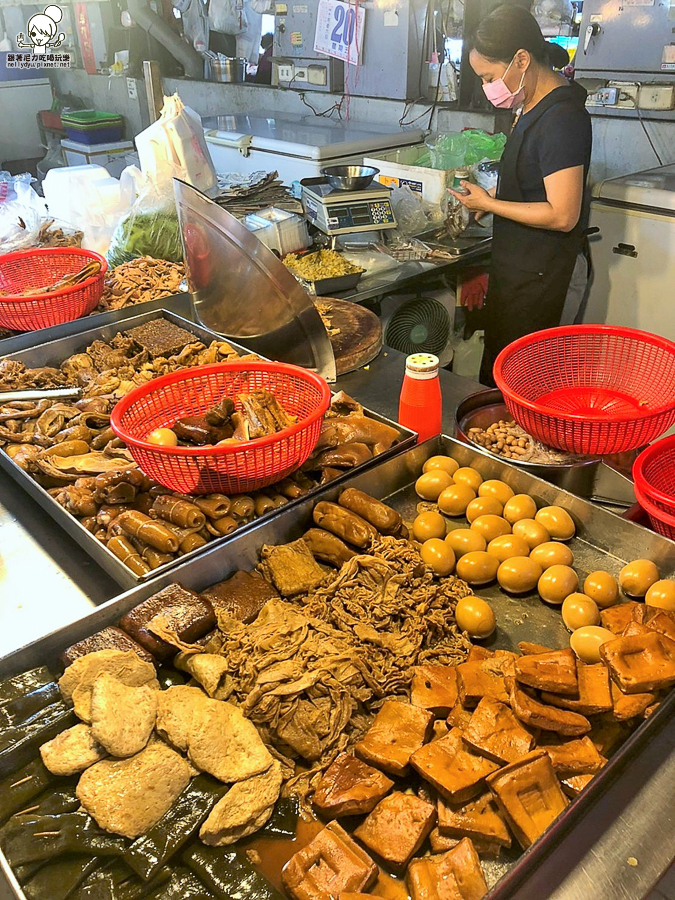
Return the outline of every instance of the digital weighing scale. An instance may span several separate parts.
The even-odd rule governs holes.
[[[303,189],[302,202],[305,215],[308,221],[329,236],[380,231],[396,228],[396,221],[390,199],[390,188],[376,183],[362,190],[347,191],[335,189],[322,179],[306,179],[302,181]]]

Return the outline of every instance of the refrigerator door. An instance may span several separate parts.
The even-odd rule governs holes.
[[[675,307],[672,302],[673,285],[675,281],[675,254],[671,251],[675,241],[675,216],[594,201],[591,206],[590,226],[600,228],[599,234],[590,237],[594,274],[584,321],[588,323],[604,323],[636,328],[660,334],[671,340],[675,340]]]

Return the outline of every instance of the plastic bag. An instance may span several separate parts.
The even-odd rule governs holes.
[[[178,94],[165,98],[160,118],[137,136],[135,140],[141,168],[145,177],[153,182],[159,190],[171,188],[171,181],[175,176],[205,193],[213,193],[217,186],[217,177],[205,139],[200,117],[196,112],[184,106]]]
[[[28,248],[36,245],[41,222],[46,212],[46,205],[31,186],[33,179],[28,172],[14,177],[7,171],[0,171],[0,254]]]
[[[430,155],[431,167],[436,169],[447,170],[462,168],[473,165],[484,160],[497,160],[501,158],[506,141],[506,135],[502,134],[491,135],[484,131],[477,129],[468,129],[458,133],[435,134],[427,138],[426,142]]]
[[[158,259],[162,259],[174,262],[182,262],[183,254],[180,228],[171,185],[161,190],[149,183],[145,190],[141,193],[128,214],[122,218],[113,234],[107,254],[108,264],[112,267],[146,255]]]
[[[434,204],[423,201],[421,195],[413,191],[407,186],[392,189],[391,202],[397,222],[398,231],[405,235],[415,235],[442,226],[445,220],[447,212],[447,203],[439,204]]]

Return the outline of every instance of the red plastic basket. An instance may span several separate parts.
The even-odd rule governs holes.
[[[73,247],[34,249],[10,253],[0,256],[0,326],[17,331],[32,331],[71,321],[92,312],[98,303],[103,292],[107,264],[104,258],[95,252]],[[50,285],[65,275],[76,273],[93,260],[100,262],[101,268],[98,273],[80,284],[50,293],[26,297],[16,296],[26,289]]]
[[[323,417],[330,403],[330,389],[321,377],[300,367],[279,363],[232,362],[195,367],[166,375],[134,389],[116,404],[111,415],[111,427],[126,444],[133,458],[145,473],[168,488],[181,492],[200,494],[213,492],[240,493],[261,489],[288,476],[306,461],[318,440]],[[225,396],[235,399],[238,393],[265,389],[273,394],[288,413],[298,417],[297,423],[275,434],[236,445],[197,447],[161,447],[144,440],[150,432],[159,427],[169,427],[181,416],[203,414]]]
[[[499,354],[494,366],[495,381],[513,418],[528,432],[544,444],[577,454],[604,455],[628,451],[645,445],[668,429],[675,421],[675,343],[656,335],[632,329],[591,325],[554,328],[528,335],[512,343]]]
[[[651,527],[659,534],[671,540],[675,541],[675,516],[659,508],[646,497],[635,482],[634,490],[637,501],[649,517]]]
[[[635,486],[651,504],[662,511],[675,516],[675,436],[670,436],[657,441],[643,451],[636,459],[633,466],[633,475]]]

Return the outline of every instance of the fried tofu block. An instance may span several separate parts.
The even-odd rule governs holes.
[[[571,776],[562,780],[561,785],[564,792],[569,798],[575,798],[590,782],[593,778],[594,774],[588,774]]]
[[[291,857],[284,867],[282,873],[282,881],[285,889],[294,900],[324,900],[327,894],[335,896],[345,891],[354,892],[366,891],[376,881],[378,869],[368,854],[335,822],[330,822],[308,845]]]
[[[472,715],[472,711],[465,709],[459,701],[449,713],[446,722],[450,728],[458,727],[463,729],[468,726]]]
[[[648,692],[633,694],[625,694],[616,684],[612,683],[611,687],[611,691],[613,703],[613,716],[618,721],[627,721],[643,714],[655,701],[657,696],[657,692]]]
[[[667,687],[675,682],[675,641],[657,632],[644,635],[631,637],[622,637],[606,643],[600,647],[601,657],[609,668],[611,677],[624,693],[641,693]]]
[[[412,705],[397,701],[386,701],[382,706],[369,730],[362,741],[356,744],[355,751],[358,756],[365,761],[392,774],[399,776],[407,773],[411,755],[425,744],[431,736],[434,718],[432,714]]]
[[[523,655],[528,655],[552,652],[551,648],[535,643],[523,641],[518,642],[518,647]]]
[[[393,786],[394,782],[382,773],[351,755],[342,752],[334,761],[325,772],[312,798],[313,807],[320,813],[329,818],[369,813]]]
[[[539,728],[545,731],[551,731],[568,736],[577,736],[590,732],[591,724],[585,717],[575,712],[560,709],[542,703],[530,696],[513,683],[510,692],[511,707],[517,718],[530,727]]]
[[[412,900],[481,900],[487,893],[487,887],[478,855],[470,839],[465,838],[453,849],[442,856],[433,856],[413,861],[406,874],[406,883],[411,895]]]
[[[498,764],[474,753],[463,741],[461,729],[453,729],[446,737],[425,746],[415,752],[409,760],[413,768],[445,797],[454,802],[464,802],[482,791],[485,777],[499,768]]]
[[[577,697],[567,696],[546,692],[542,692],[541,698],[543,702],[587,716],[609,711],[613,708],[610,686],[609,672],[604,664],[587,665],[577,661],[578,693]]]
[[[600,611],[601,625],[610,631],[615,634],[620,635],[631,621],[634,621],[634,613],[639,608],[643,609],[644,605],[634,601],[630,601],[625,603],[621,603]]]
[[[457,672],[454,666],[427,665],[429,666],[418,666],[413,669],[413,675],[410,700],[412,705],[425,709],[439,717],[446,717],[457,701],[458,697]]]
[[[551,759],[555,773],[560,778],[576,775],[593,773],[599,770],[607,761],[598,751],[592,741],[587,735],[583,738],[555,744],[545,744],[540,748],[545,750]]]
[[[515,661],[515,678],[521,683],[537,689],[565,695],[577,693],[578,687],[576,657],[571,649],[538,654],[533,654],[521,657]]]
[[[457,666],[458,687],[459,699],[463,706],[476,706],[484,696],[504,703],[508,703],[508,694],[504,682],[504,678],[487,669],[492,659],[474,663],[464,663]]]
[[[484,697],[476,708],[463,735],[466,744],[480,754],[501,764],[515,761],[530,751],[535,739],[522,725],[507,705]]]
[[[495,843],[507,847],[511,845],[511,837],[491,792],[487,791],[478,797],[462,804],[454,804],[439,798],[438,805],[438,830],[442,835],[459,838],[466,837],[488,843]]]
[[[488,777],[487,782],[496,799],[498,805],[524,850],[536,841],[568,804],[555,775],[550,757],[543,748],[532,752],[517,762],[509,765]]]
[[[354,835],[381,859],[387,863],[397,872],[401,872],[421,846],[436,823],[436,809],[434,805],[423,800],[412,794],[394,792],[382,800],[355,831]]]
[[[441,834],[440,829],[434,828],[429,836],[429,843],[433,853],[444,853],[455,848],[463,838],[446,836]],[[489,843],[476,838],[471,840],[476,850],[480,857],[498,858],[501,855],[502,845],[495,843]]]

